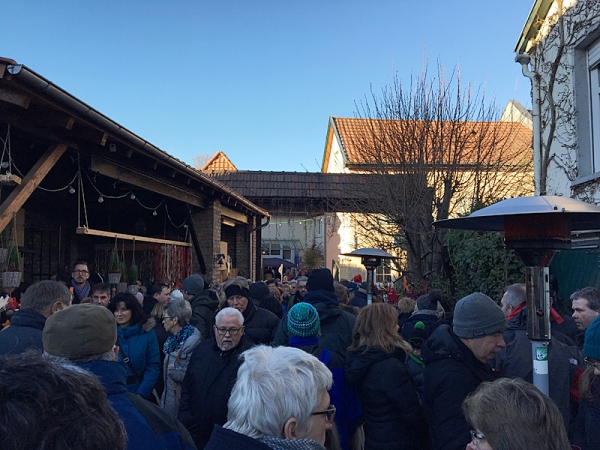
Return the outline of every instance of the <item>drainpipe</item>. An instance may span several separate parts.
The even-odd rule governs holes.
[[[524,53],[515,56],[515,62],[521,64],[522,68],[522,72],[525,77],[529,78],[531,82],[532,102],[533,141],[534,170],[535,190],[535,195],[540,195],[540,185],[542,170],[541,128],[541,107],[539,85],[537,74],[529,69],[529,65],[532,57]]]

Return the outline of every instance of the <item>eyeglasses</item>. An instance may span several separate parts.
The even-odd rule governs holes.
[[[173,317],[175,316],[162,316],[162,320],[171,319],[175,318]]]
[[[592,366],[597,369],[600,369],[600,363],[597,361],[587,357],[585,357],[584,360],[585,363]]]
[[[217,332],[221,335],[225,335],[229,332],[230,335],[234,335],[238,334],[243,327],[239,327],[241,328],[216,328]]]
[[[84,275],[89,274],[89,271],[85,270],[73,270],[72,274],[82,274]]]
[[[474,430],[470,430],[470,431],[472,442],[476,443],[474,444],[479,444],[479,441],[484,440],[485,440],[485,435],[481,433]]]
[[[334,418],[336,414],[336,408],[334,405],[330,405],[327,410],[310,413],[312,414],[310,415],[325,415],[326,417],[326,421],[329,423],[333,423]]]
[[[301,286],[298,286],[297,289],[300,290],[307,290],[307,286],[305,285]]]

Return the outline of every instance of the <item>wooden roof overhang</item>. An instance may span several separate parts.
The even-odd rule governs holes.
[[[177,222],[183,221],[195,210],[206,208],[210,199],[218,199],[223,206],[223,215],[239,223],[248,223],[248,218],[254,216],[260,219],[269,213],[253,203],[229,187],[205,175],[156,147],[107,117],[25,66],[8,59],[0,58],[0,136],[5,141],[9,128],[13,161],[23,175],[22,183],[13,189],[0,205],[0,230],[4,228],[25,202],[56,213],[73,214],[72,199],[66,191],[50,194],[35,189],[42,183],[47,187],[64,186],[81,167],[94,178],[94,184],[100,191],[115,194],[131,192],[138,196],[144,196],[144,203],[154,205],[165,199],[169,200],[169,218]],[[106,224],[106,209],[93,208],[88,213],[106,229],[117,230],[117,223],[129,219],[135,223],[136,207],[125,199],[113,202],[112,222]],[[132,231],[132,227],[124,227],[118,230],[126,234]],[[96,201],[98,193],[85,192]]]
[[[378,193],[381,189],[381,174],[359,174],[308,172],[274,172],[252,171],[237,171],[215,174],[211,175],[216,179],[239,192],[254,203],[268,210],[273,214],[300,215],[321,215],[327,212],[354,212],[371,213],[383,211],[384,200]]]

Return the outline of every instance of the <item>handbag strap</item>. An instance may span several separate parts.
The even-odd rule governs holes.
[[[176,364],[180,358],[181,355],[183,350],[183,345],[182,345],[178,353],[174,362],[174,364]]]
[[[138,373],[130,361],[130,359],[125,353],[122,346],[121,346],[119,341],[117,338],[117,344],[119,347],[119,351],[123,359],[124,364],[125,363],[139,383],[142,381]]]

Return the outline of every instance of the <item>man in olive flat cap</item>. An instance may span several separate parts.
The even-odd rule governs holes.
[[[126,383],[127,373],[124,365],[118,362],[117,332],[115,318],[107,308],[91,303],[74,305],[51,316],[46,322],[42,337],[45,354],[64,358],[97,376],[100,380],[110,402],[124,423],[128,436],[127,449],[190,449],[195,448],[192,440],[185,427],[161,408],[134,394],[127,392]]]

